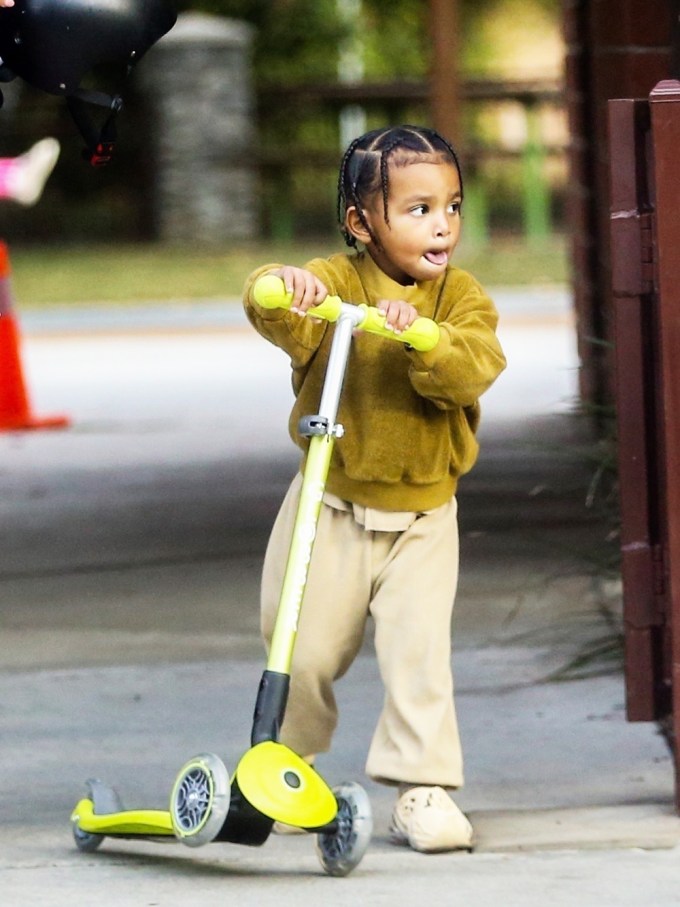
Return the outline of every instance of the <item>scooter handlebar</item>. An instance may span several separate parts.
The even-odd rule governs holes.
[[[364,319],[358,324],[359,329],[373,333],[390,339],[399,341],[410,346],[420,352],[427,352],[435,347],[439,339],[440,329],[436,322],[431,319],[421,316],[415,319],[410,326],[401,333],[397,334],[385,324],[385,314],[377,308],[361,304],[357,307],[364,311]]]
[[[440,329],[436,322],[428,318],[419,317],[405,330],[401,334],[397,334],[385,325],[385,315],[378,308],[362,304],[353,307],[362,311],[363,315],[356,328],[407,344],[420,352],[425,352],[434,348],[439,339]],[[292,301],[292,293],[287,292],[283,280],[274,274],[265,274],[257,280],[253,288],[253,294],[256,302],[264,308],[289,308]],[[308,310],[308,315],[333,322],[337,321],[342,311],[343,305],[349,305],[336,296],[328,295],[322,303]]]

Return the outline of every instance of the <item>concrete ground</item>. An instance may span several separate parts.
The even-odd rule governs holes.
[[[231,768],[247,746],[256,686],[263,666],[257,631],[258,571],[268,529],[296,461],[284,431],[288,376],[267,350],[249,372],[252,339],[238,318],[211,304],[193,311],[129,314],[126,322],[26,318],[26,364],[37,410],[69,409],[74,423],[68,432],[0,435],[0,619],[3,643],[0,653],[0,892],[3,905],[205,905],[409,904],[420,898],[436,905],[633,905],[643,897],[659,907],[680,903],[680,823],[673,809],[674,779],[668,748],[654,725],[626,723],[620,657],[620,590],[603,570],[611,525],[584,502],[593,473],[583,421],[570,415],[575,367],[569,332],[568,301],[557,293],[496,294],[504,318],[503,341],[513,364],[487,405],[481,461],[460,489],[462,572],[453,635],[458,708],[466,760],[466,786],[456,797],[473,822],[478,840],[474,853],[424,856],[389,844],[387,829],[394,794],[363,777],[363,762],[382,694],[370,643],[338,688],[342,717],[333,751],[320,760],[319,769],[332,784],[351,778],[365,785],[373,805],[376,832],[363,863],[345,881],[324,876],[308,838],[271,837],[261,849],[217,844],[197,850],[145,842],[107,842],[92,856],[74,850],[67,819],[88,777],[99,776],[117,786],[128,806],[163,807],[178,768],[195,752],[215,750]]]

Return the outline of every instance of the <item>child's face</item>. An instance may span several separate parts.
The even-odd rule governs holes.
[[[394,280],[405,285],[416,281],[437,279],[445,270],[459,239],[461,191],[459,175],[455,166],[448,162],[416,162],[400,166],[389,164],[388,224],[385,220],[383,202],[380,192],[376,194],[365,209],[365,215],[374,238],[363,238],[370,254],[382,270]]]

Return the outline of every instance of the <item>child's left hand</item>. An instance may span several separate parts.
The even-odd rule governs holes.
[[[386,318],[386,326],[391,329],[397,334],[401,334],[405,330],[417,319],[418,313],[414,306],[404,301],[398,300],[380,300],[377,304],[377,308],[385,314]]]

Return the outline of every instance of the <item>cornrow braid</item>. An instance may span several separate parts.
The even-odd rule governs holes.
[[[381,150],[380,163],[380,178],[385,222],[389,224],[388,207],[388,193],[389,189],[388,176],[389,155],[394,150],[401,147],[402,143],[402,138],[396,134],[390,142],[385,145]]]
[[[425,127],[405,125],[374,130],[353,140],[343,156],[339,172],[338,184],[337,215],[343,237],[348,246],[356,248],[356,239],[347,229],[345,223],[347,209],[355,207],[360,221],[369,234],[371,233],[364,211],[364,205],[373,194],[379,191],[382,197],[385,222],[389,223],[388,203],[389,189],[389,163],[396,153],[402,152],[406,158],[422,156],[445,156],[455,165],[459,177],[462,197],[462,175],[458,158],[451,144],[435,130]]]
[[[355,196],[355,191],[351,191],[351,182],[348,178],[348,167],[356,149],[361,143],[364,138],[360,136],[352,141],[345,152],[342,159],[339,172],[338,183],[337,208],[337,217],[346,243],[351,247],[356,247],[356,241],[346,229],[344,225],[346,211],[349,206],[348,200]],[[350,192],[348,192],[348,183],[350,183]]]

